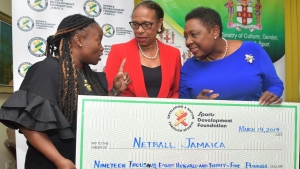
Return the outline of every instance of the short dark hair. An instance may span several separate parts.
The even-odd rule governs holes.
[[[155,16],[158,21],[160,18],[164,18],[164,12],[160,5],[157,3],[149,0],[145,0],[141,2],[135,6],[132,13],[139,7],[145,7],[147,8],[155,11]],[[166,29],[163,27],[163,23],[161,27],[161,32],[157,32],[157,33],[161,33]]]
[[[189,12],[185,17],[185,22],[186,22],[191,19],[197,19],[202,22],[203,25],[209,30],[215,26],[215,25],[219,26],[220,30],[220,37],[222,37],[222,32],[223,26],[222,28],[222,23],[220,15],[216,10],[206,7],[197,7]]]

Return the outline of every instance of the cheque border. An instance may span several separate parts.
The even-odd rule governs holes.
[[[135,100],[120,100],[116,99],[112,100],[108,99],[84,99],[83,97],[82,101],[81,120],[81,128],[80,143],[81,141],[80,148],[80,155],[81,153],[80,160],[80,169],[83,169],[83,147],[84,129],[83,130],[84,122],[84,111],[85,103],[90,102],[114,102],[125,103],[146,104],[179,104],[194,105],[198,105],[219,106],[234,106],[241,107],[239,106],[254,107],[266,107],[262,105],[252,104],[245,104],[239,103],[241,104],[225,103],[210,103],[200,102],[202,103],[196,102],[198,103],[192,102],[186,102],[174,101],[170,102],[160,101],[155,101]],[[271,107],[286,108],[290,108],[295,109],[295,122],[294,151],[294,169],[298,169],[297,166],[297,147],[298,141],[297,143],[298,133],[297,135],[298,131],[297,125],[298,121],[298,110],[297,106],[289,105],[267,105]]]

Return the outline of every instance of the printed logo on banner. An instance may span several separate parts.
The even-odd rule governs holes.
[[[27,0],[27,2],[30,8],[35,11],[37,12],[41,12],[45,10],[47,8],[48,4],[48,0]]]
[[[34,26],[34,22],[31,18],[27,16],[22,16],[24,17],[19,18],[17,22],[17,25],[19,29],[26,32],[32,30]]]
[[[175,45],[175,35],[174,30],[170,29],[165,29],[165,31],[163,32],[158,34],[159,37],[161,42],[166,43],[164,44]]]
[[[233,0],[228,0],[228,1],[224,6],[229,9],[228,10],[228,18],[227,27],[230,28],[234,28],[238,30],[239,31],[241,31],[241,29],[249,29],[251,33],[255,30],[262,30],[261,19],[261,14],[262,6],[259,0],[255,3],[254,4],[254,0],[236,0],[237,4],[234,4]],[[235,15],[238,23],[234,23],[233,18]],[[252,23],[253,21],[253,17],[255,17],[256,21],[256,23]],[[255,15],[251,14],[253,13],[253,6],[255,9]],[[235,7],[236,9],[236,15],[235,12]]]
[[[46,41],[42,38],[38,37],[34,37],[36,38],[32,38],[29,42],[28,45],[28,49],[31,54],[37,57],[41,57],[44,56],[44,50],[46,47]]]
[[[100,3],[96,2],[98,1],[93,0],[89,0],[85,2],[83,7],[84,11],[88,16],[92,17],[96,17],[100,15],[101,13],[101,7]]]
[[[190,50],[187,50],[183,51],[181,56],[182,58],[182,62],[184,63],[193,56],[192,55],[192,54]]]
[[[113,36],[115,33],[115,31],[114,27],[110,24],[104,24],[102,27],[104,36],[109,38]]]
[[[28,62],[24,62],[20,64],[18,68],[18,72],[21,77],[24,77],[28,70],[32,65],[32,64]]]
[[[188,108],[185,106],[176,106],[172,108],[168,114],[168,117],[166,117],[170,120],[169,122],[169,126],[174,130],[178,132],[184,132],[188,130],[192,127],[194,123],[193,121],[194,117],[194,113]]]

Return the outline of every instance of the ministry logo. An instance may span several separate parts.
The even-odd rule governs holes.
[[[188,130],[193,126],[194,122],[193,123],[194,115],[194,114],[188,107],[184,106],[176,106],[172,108],[168,114],[169,124],[172,129],[178,132],[184,132]]]
[[[45,10],[47,8],[48,4],[48,0],[27,0],[27,2],[30,8],[35,11],[37,12],[41,12]]]
[[[233,28],[239,30],[237,31],[241,31],[241,29],[249,29],[251,33],[255,30],[262,30],[261,16],[262,14],[262,5],[259,0],[257,0],[255,3],[254,0],[236,0],[236,2],[232,0],[228,0],[226,4],[224,5],[228,10],[228,17],[227,28]],[[234,21],[236,20],[237,22]]]
[[[32,64],[28,62],[24,62],[20,64],[18,68],[18,72],[21,77],[25,77],[26,74],[28,70],[32,65]]]
[[[29,17],[28,16],[24,16],[20,18],[19,18],[17,22],[17,25],[20,30],[27,32],[33,29],[34,25],[34,24],[33,20]]]
[[[46,48],[46,41],[43,39],[39,37],[34,37],[36,38],[32,38],[29,42],[28,45],[28,49],[31,54],[37,57],[41,57],[44,56],[44,50],[42,50]]]
[[[113,36],[115,33],[115,31],[114,27],[110,24],[104,24],[102,27],[104,36],[109,38]]]
[[[89,0],[85,2],[83,7],[84,11],[88,16],[92,17],[96,17],[100,15],[101,13],[101,6],[97,1],[93,0]]]

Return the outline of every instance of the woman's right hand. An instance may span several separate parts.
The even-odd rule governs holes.
[[[128,72],[123,72],[124,66],[125,66],[126,58],[124,58],[119,68],[119,69],[118,73],[114,79],[113,84],[113,88],[118,92],[116,93],[120,93],[127,88],[127,87],[131,82],[130,75],[129,77]]]
[[[214,90],[207,89],[203,89],[198,95],[196,98],[197,99],[201,99],[212,100],[218,97],[220,95],[218,93],[214,94],[211,94],[213,91]],[[210,93],[211,95],[209,95]]]
[[[76,168],[72,161],[68,159],[64,158],[64,159],[59,161],[55,164],[57,168],[58,169],[76,169]]]

